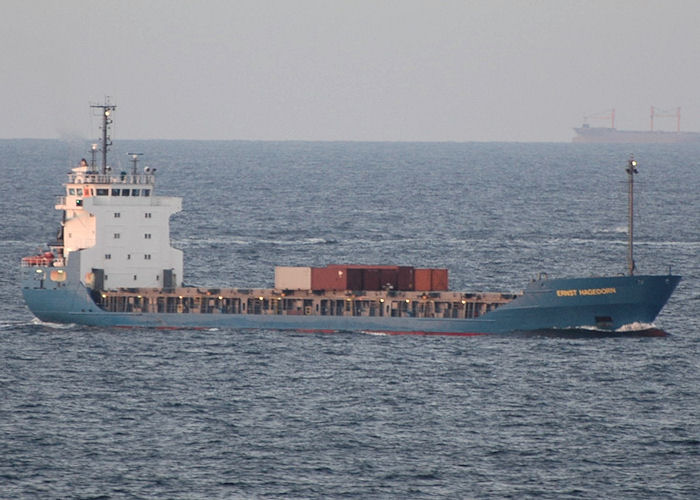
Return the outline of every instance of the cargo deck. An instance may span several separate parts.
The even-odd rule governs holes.
[[[477,318],[515,299],[518,294],[483,292],[479,293],[418,291],[336,291],[215,288],[183,287],[167,293],[160,289],[124,289],[113,291],[102,291],[93,295],[96,305],[108,312],[203,314],[234,314],[314,316],[354,316],[422,318],[457,318],[468,319]]]

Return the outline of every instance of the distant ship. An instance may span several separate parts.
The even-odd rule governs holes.
[[[575,143],[630,143],[634,144],[649,143],[664,143],[668,144],[687,143],[700,143],[700,132],[686,132],[680,130],[680,107],[671,112],[660,110],[652,105],[650,117],[650,130],[646,131],[640,130],[619,130],[615,128],[615,110],[584,117],[584,124],[580,127],[574,129],[577,135],[571,140]],[[670,117],[676,119],[676,131],[654,130],[654,119],[661,117]],[[589,118],[610,120],[611,124],[609,127],[592,127],[587,122]]]
[[[182,284],[183,252],[170,246],[169,217],[181,209],[181,198],[155,195],[155,169],[138,167],[139,153],[132,154],[132,171],[112,172],[107,163],[107,151],[111,142],[108,134],[113,104],[95,105],[102,113],[102,168],[96,166],[97,143],[92,147],[92,161],[82,160],[71,172],[55,208],[63,214],[56,239],[38,254],[22,258],[22,293],[29,308],[41,321],[111,327],[200,328],[256,328],[320,332],[357,331],[396,334],[451,335],[463,336],[562,329],[606,332],[627,331],[630,326],[652,323],[681,279],[679,275],[636,275],[632,253],[633,175],[637,173],[636,162],[628,161],[630,206],[629,210],[628,275],[550,279],[543,275],[529,283],[523,291],[516,293],[472,291],[449,291],[447,269],[386,265],[329,265],[325,267],[276,267],[274,288],[206,288]]]

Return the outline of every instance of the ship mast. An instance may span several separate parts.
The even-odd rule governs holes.
[[[630,276],[634,275],[635,265],[633,253],[633,239],[634,217],[634,174],[638,173],[636,160],[631,156],[626,169],[628,176],[628,238],[627,261],[628,271]]]
[[[106,99],[105,104],[97,105],[99,104],[91,105],[91,108],[96,108],[101,109],[102,121],[102,146],[101,150],[102,154],[102,174],[106,174],[107,168],[107,155],[108,149],[112,144],[111,139],[108,134],[109,126],[112,122],[110,115],[116,109],[116,105],[109,104],[109,99]]]

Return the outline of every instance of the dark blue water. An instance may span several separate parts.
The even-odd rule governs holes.
[[[449,144],[130,141],[115,144],[114,168],[129,168],[126,151],[144,151],[146,164],[158,168],[158,193],[184,197],[183,211],[172,219],[173,244],[185,251],[187,283],[215,286],[272,286],[274,265],[322,265],[333,262],[386,263],[449,268],[451,289],[517,290],[540,271],[552,276],[614,274],[625,270],[626,212],[625,165],[630,152],[639,160],[636,261],[641,272],[666,272],[669,266],[686,277],[655,324],[672,335],[666,338],[439,338],[374,336],[360,333],[294,334],[262,330],[166,331],[106,329],[39,324],[23,305],[18,284],[18,260],[54,236],[60,215],[52,208],[68,169],[84,155],[85,143],[0,140],[0,162],[3,179],[0,278],[0,498],[697,498],[700,493],[700,294],[700,146],[605,146],[562,144]]]

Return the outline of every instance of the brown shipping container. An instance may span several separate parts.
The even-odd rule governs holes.
[[[431,269],[416,268],[414,271],[414,280],[415,290],[420,291],[430,291],[432,287],[431,273]]]
[[[381,290],[380,270],[376,269],[363,269],[363,289],[370,291],[377,291]]]
[[[363,269],[349,267],[346,269],[347,283],[346,290],[363,290]]]
[[[431,282],[433,291],[448,291],[448,269],[431,269]]]
[[[312,268],[311,285],[313,290],[368,290],[372,291],[381,290],[389,284],[394,290],[409,291],[415,290],[414,273],[414,267],[407,266],[340,264],[333,264],[323,268]]]
[[[427,268],[425,269],[414,269],[415,290],[422,291],[448,291],[448,269],[437,269]]]
[[[414,268],[409,266],[400,266],[398,269],[398,290],[405,291],[411,291],[415,290],[414,277]]]
[[[312,268],[311,279],[311,286],[312,290],[345,290],[347,287],[347,282],[345,270],[334,268]]]
[[[311,288],[314,290],[362,290],[363,281],[362,270],[348,266],[335,265],[324,268],[312,268],[311,277]]]
[[[389,286],[393,288],[394,290],[398,290],[398,269],[380,269],[380,284],[382,288]]]

